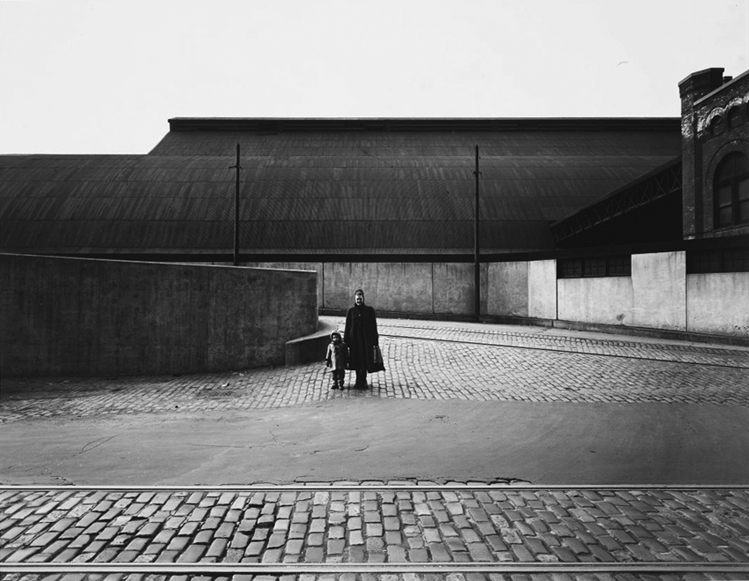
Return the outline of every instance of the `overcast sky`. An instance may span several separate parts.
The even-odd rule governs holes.
[[[711,67],[724,67],[726,75],[736,76],[749,69],[749,0],[178,0],[0,1],[0,153],[146,153],[166,134],[170,117],[512,117],[679,116],[678,82],[693,72]]]

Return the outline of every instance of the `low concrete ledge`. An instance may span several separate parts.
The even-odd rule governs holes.
[[[324,321],[318,321],[318,329],[315,333],[302,337],[288,341],[285,346],[285,365],[289,366],[303,364],[317,361],[322,362],[325,358],[327,346],[330,342],[330,336],[332,332],[336,330],[336,326]]]

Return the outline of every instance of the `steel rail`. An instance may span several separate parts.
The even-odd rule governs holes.
[[[143,574],[248,574],[335,574],[358,573],[380,574],[415,573],[502,573],[506,574],[523,573],[685,573],[749,573],[749,561],[741,562],[648,562],[586,563],[504,562],[379,563],[188,563],[2,563],[3,573],[32,574],[96,573]]]
[[[109,492],[164,491],[206,492],[215,491],[258,492],[267,491],[414,491],[463,490],[474,491],[557,490],[630,491],[671,490],[675,491],[708,490],[749,490],[749,484],[624,484],[600,485],[582,484],[578,485],[562,484],[542,485],[522,482],[516,483],[448,483],[442,484],[429,482],[412,484],[406,483],[368,483],[356,484],[318,483],[272,484],[266,483],[242,485],[227,484],[221,485],[18,485],[0,484],[0,491],[105,491]]]

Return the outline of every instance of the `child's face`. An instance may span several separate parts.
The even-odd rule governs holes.
[[[333,337],[333,342],[337,344],[341,342],[341,337],[337,335]]]

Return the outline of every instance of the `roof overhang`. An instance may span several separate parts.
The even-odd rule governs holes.
[[[602,226],[607,222],[651,203],[656,200],[680,191],[682,187],[682,169],[681,156],[645,174],[636,180],[622,187],[617,189],[571,215],[555,222],[551,226],[552,234],[556,244],[563,242],[586,231]]]

